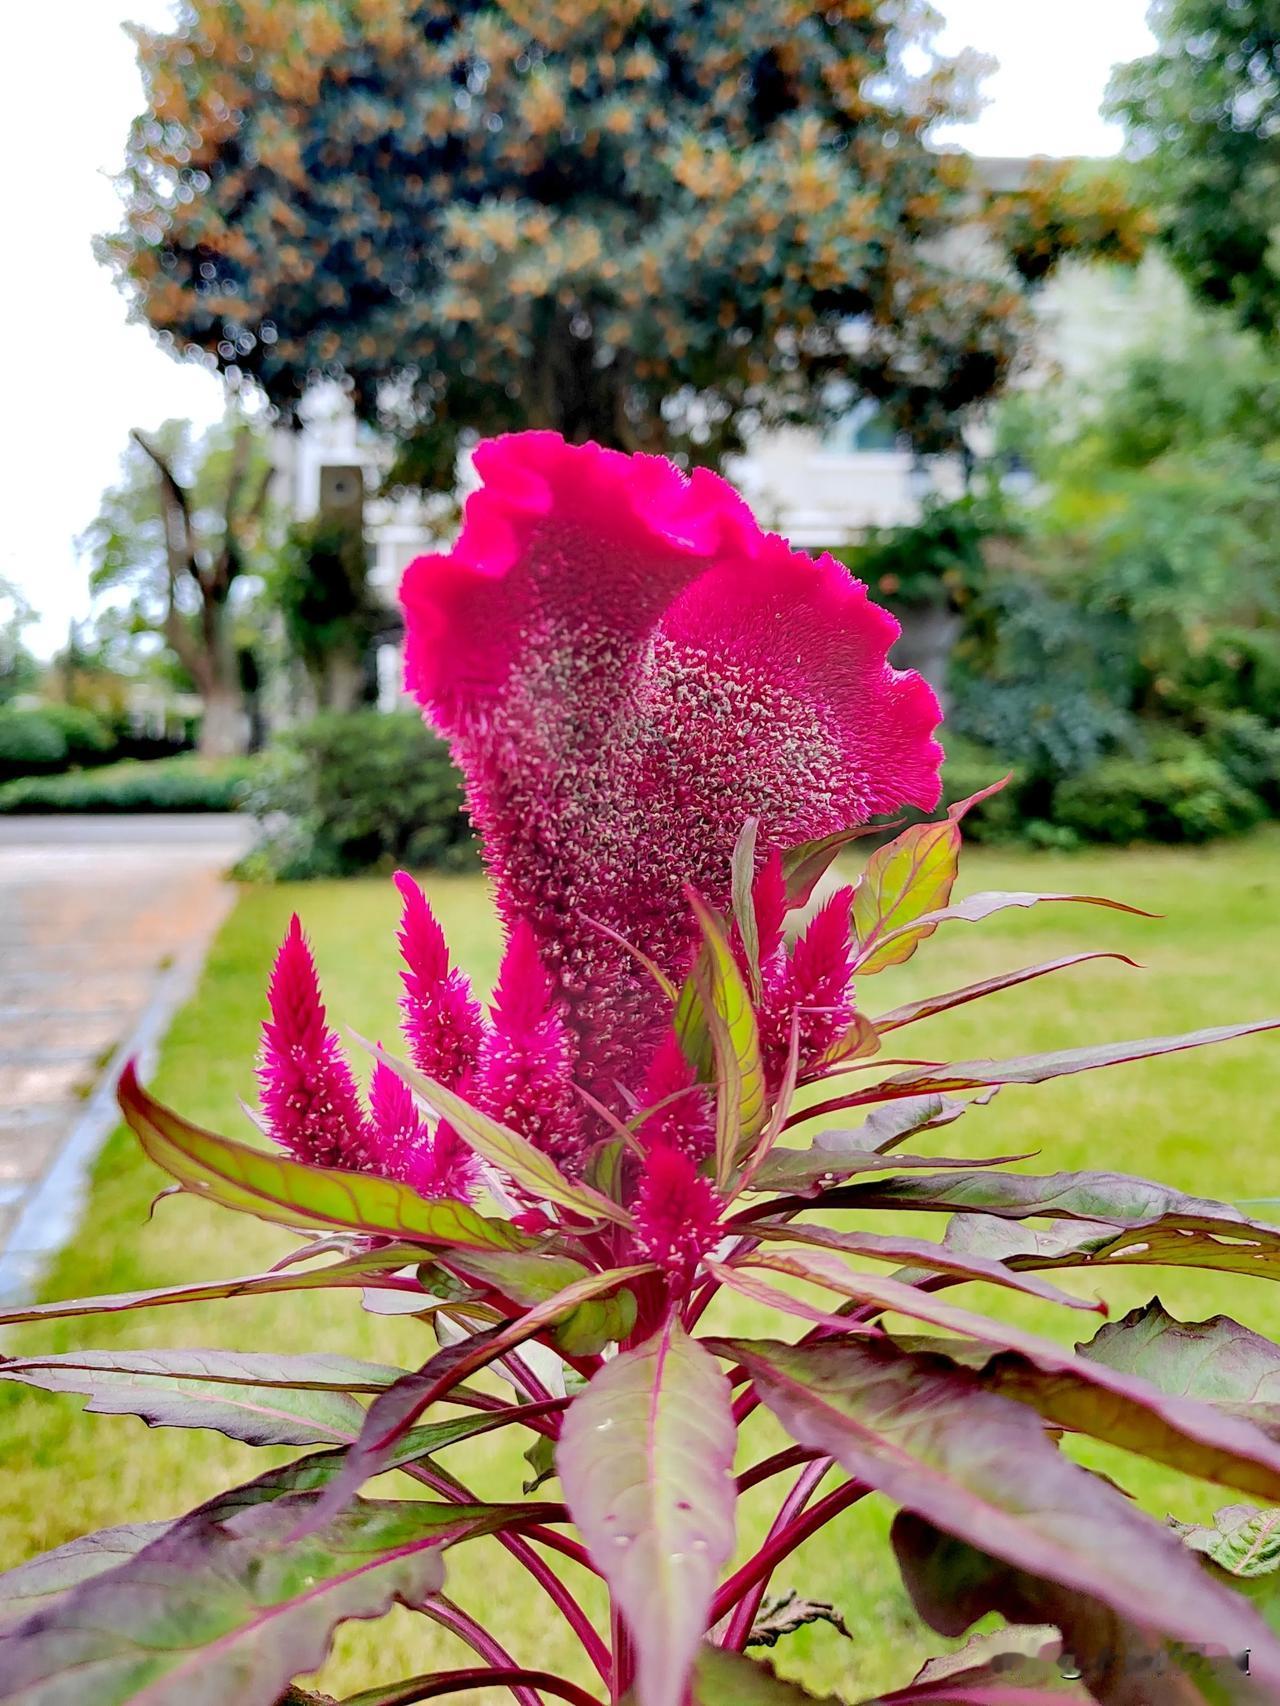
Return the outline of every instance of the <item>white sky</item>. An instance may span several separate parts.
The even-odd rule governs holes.
[[[77,560],[74,539],[93,517],[101,491],[113,480],[130,426],[152,427],[171,415],[209,424],[221,411],[221,388],[211,376],[163,355],[142,327],[126,325],[124,302],[90,252],[91,237],[117,224],[117,200],[108,174],[120,165],[128,123],[140,107],[140,82],[122,20],[163,26],[172,12],[169,0],[8,0],[0,68],[0,204],[6,257],[0,271],[0,575],[19,584],[42,617],[32,641],[46,655],[64,641],[70,619],[87,611],[86,565]],[[977,124],[953,132],[952,139],[985,154],[1106,154],[1116,151],[1120,136],[1097,116],[1111,65],[1149,50],[1144,0],[1077,0],[1069,10],[1036,0],[934,0],[946,20],[945,49],[971,46],[1000,59],[1000,69],[988,83],[989,106]]]

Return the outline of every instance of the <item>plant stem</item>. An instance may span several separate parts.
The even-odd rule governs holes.
[[[865,1496],[871,1489],[856,1481],[849,1481],[836,1489],[793,1521],[785,1530],[774,1536],[722,1586],[715,1598],[709,1618],[709,1627],[717,1624],[760,1579],[766,1580],[781,1561],[835,1516]]]
[[[818,1454],[810,1449],[798,1446],[791,1446],[752,1466],[737,1478],[737,1491],[741,1494],[786,1470],[812,1461]]]
[[[520,1684],[558,1697],[574,1706],[601,1706],[595,1698],[565,1679],[546,1672],[494,1666],[463,1669],[436,1673],[407,1681],[398,1691],[390,1693],[383,1687],[364,1694],[350,1697],[342,1706],[361,1706],[362,1701],[376,1702],[378,1706],[408,1706],[481,1687]]]
[[[766,1538],[763,1551],[782,1534],[800,1514],[834,1462],[831,1457],[818,1457],[803,1469],[783,1502]],[[768,1586],[769,1574],[765,1574],[743,1595],[731,1617],[721,1646],[741,1652],[746,1646]]]
[[[630,1688],[634,1679],[634,1651],[630,1635],[616,1601],[611,1598],[611,1641],[614,1657],[611,1697],[614,1706],[618,1706]]]
[[[523,1674],[501,1644],[473,1619],[442,1594],[428,1600],[420,1607],[423,1613],[456,1635],[475,1651],[491,1669],[506,1670],[515,1676]],[[507,1685],[520,1706],[543,1706],[533,1689],[520,1681],[512,1680]]]

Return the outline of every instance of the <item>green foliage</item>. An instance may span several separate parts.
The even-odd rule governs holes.
[[[1157,210],[1161,240],[1192,290],[1207,304],[1227,306],[1241,324],[1269,335],[1280,327],[1280,253],[1276,241],[1275,205],[1280,189],[1280,23],[1272,0],[1162,0],[1150,11],[1157,51],[1118,69],[1109,92],[1110,111],[1125,123],[1147,194]]]
[[[101,249],[143,315],[169,344],[256,380],[274,403],[291,408],[317,372],[349,380],[357,407],[411,440],[402,475],[449,486],[460,435],[539,425],[626,448],[676,448],[714,462],[760,420],[822,417],[835,375],[876,399],[919,443],[955,443],[960,413],[1001,388],[1026,329],[1023,278],[999,253],[1005,239],[1021,257],[1045,234],[1040,276],[1067,250],[1129,251],[1141,237],[1116,188],[1044,183],[991,214],[992,251],[948,240],[983,219],[985,200],[966,157],[929,148],[930,128],[971,111],[978,61],[940,59],[931,47],[936,19],[924,3],[711,3],[677,12],[664,5],[444,5],[441,0],[189,0],[173,33],[137,32],[148,107],[133,126],[124,176],[126,223]],[[867,328],[855,349],[840,334],[851,320]]]
[[[116,744],[112,730],[92,712],[69,705],[52,702],[26,708],[0,703],[0,778],[47,774],[101,761]]]
[[[1053,792],[1052,816],[1054,823],[1086,840],[1124,844],[1137,841],[1200,842],[1241,832],[1255,825],[1267,812],[1261,800],[1221,761],[1193,738],[1170,731],[1161,735],[1148,758],[1113,757],[1102,761],[1086,774],[1064,780]]]
[[[360,527],[340,517],[321,515],[290,528],[271,580],[272,595],[282,617],[287,644],[309,674],[321,706],[334,709],[350,709],[350,705],[334,705],[336,668],[344,665],[349,676],[361,671],[365,652],[376,632],[381,614],[368,586],[364,538]]]
[[[327,713],[285,732],[264,763],[245,802],[262,827],[262,840],[243,863],[245,876],[278,880],[340,875],[397,864],[455,870],[471,867],[478,857],[462,804],[459,779],[445,744],[427,730],[417,713],[407,710],[386,714],[371,709],[347,714]]]
[[[23,777],[0,786],[0,813],[163,813],[224,812],[238,809],[260,762],[254,759],[203,759],[192,753],[174,757],[147,761],[127,761],[60,775]]]
[[[34,687],[39,675],[39,666],[24,642],[24,631],[36,620],[36,613],[17,587],[0,576],[0,705]]]
[[[935,495],[926,500],[918,522],[883,528],[871,528],[857,545],[836,548],[831,552],[867,584],[875,598],[893,608],[935,604],[962,611],[980,594],[988,579],[986,545],[991,538],[1008,533],[1015,524],[997,494],[988,492],[948,501]]]

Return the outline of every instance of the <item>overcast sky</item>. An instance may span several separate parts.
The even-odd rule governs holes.
[[[18,583],[42,617],[33,642],[45,655],[63,642],[70,619],[87,611],[86,566],[77,560],[74,539],[93,517],[101,490],[112,481],[130,426],[152,427],[171,415],[208,423],[221,413],[221,390],[213,377],[164,356],[141,327],[127,325],[123,300],[91,256],[91,237],[117,223],[117,200],[109,175],[120,164],[127,127],[140,105],[140,83],[123,20],[162,26],[171,14],[170,0],[49,0],[29,5],[11,2],[5,9],[5,51],[0,64],[0,195],[7,259],[0,268],[0,576]],[[1120,138],[1097,114],[1111,65],[1149,50],[1144,0],[1078,0],[1069,10],[1014,0],[934,0],[946,20],[945,48],[971,46],[1000,60],[982,119],[952,136],[967,146],[987,154],[1102,154],[1115,152]]]

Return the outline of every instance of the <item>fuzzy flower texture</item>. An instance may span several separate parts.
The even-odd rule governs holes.
[[[804,1072],[847,1032],[853,1017],[849,891],[833,896],[789,948],[781,851],[907,805],[929,810],[939,798],[938,706],[925,682],[886,663],[898,625],[833,558],[812,558],[762,530],[729,484],[703,469],[687,477],[666,460],[568,444],[552,433],[528,433],[489,441],[474,453],[479,480],[453,552],[416,559],[403,578],[407,683],[459,762],[508,941],[488,1014],[456,968],[421,889],[401,873],[402,1028],[415,1066],[528,1139],[573,1177],[618,1117],[631,1122],[651,1157],[631,1183],[641,1250],[672,1270],[714,1243],[715,1194],[699,1170],[712,1146],[712,1106],[674,1037],[670,1004],[651,968],[678,983],[689,971],[701,939],[687,891],[721,912],[729,907],[732,849],[747,818],[760,821],[753,899],[758,945],[758,1017],[767,1073],[776,1089],[796,1048]],[[266,1125],[279,1144],[309,1162],[376,1170],[434,1196],[468,1197],[483,1181],[467,1145],[446,1125],[429,1122],[390,1067],[376,1068],[366,1108],[324,1010],[307,941],[294,919],[275,966],[260,1069]]]

